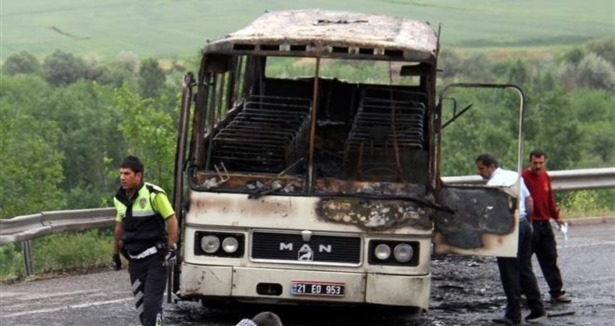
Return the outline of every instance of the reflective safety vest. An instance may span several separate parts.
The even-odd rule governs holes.
[[[165,194],[161,187],[147,183],[142,183],[138,190],[136,195],[131,199],[127,197],[124,189],[120,188],[114,198],[114,202],[117,212],[121,216],[124,230],[122,238],[123,250],[125,250],[131,255],[136,255],[153,246],[164,246],[167,242],[168,234],[166,230],[164,218],[157,212],[153,206],[154,199],[158,193]]]

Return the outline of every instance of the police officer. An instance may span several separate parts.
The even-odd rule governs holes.
[[[155,326],[162,325],[162,305],[166,282],[168,266],[175,262],[175,253],[178,230],[178,223],[172,207],[165,193],[160,187],[142,181],[144,169],[142,162],[136,156],[127,156],[120,165],[120,179],[121,185],[114,198],[114,204],[117,211],[116,220],[114,248],[112,262],[115,270],[121,270],[121,261],[119,255],[121,254],[129,261],[128,268],[132,289],[135,299],[135,304],[142,326]]]

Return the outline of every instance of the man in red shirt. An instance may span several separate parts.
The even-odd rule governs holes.
[[[530,167],[522,172],[522,176],[534,202],[534,208],[532,216],[533,236],[532,246],[535,253],[543,274],[550,288],[549,292],[554,302],[567,303],[571,302],[571,298],[563,290],[563,283],[560,271],[557,264],[557,252],[554,234],[550,222],[551,217],[562,227],[564,223],[560,217],[554,198],[552,191],[551,180],[545,169],[546,157],[546,153],[541,150],[533,150],[529,156]]]

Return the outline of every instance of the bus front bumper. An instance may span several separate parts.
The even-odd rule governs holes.
[[[246,302],[291,304],[301,302],[355,304],[360,303],[412,307],[427,310],[430,296],[430,275],[409,276],[403,275],[324,271],[222,266],[211,266],[188,264],[183,263],[180,279],[180,297],[195,297],[229,299]],[[293,283],[305,284],[309,287],[333,285],[335,290],[327,294],[324,290],[320,294],[302,293],[298,294],[292,288]],[[339,286],[343,286],[342,294],[338,293]]]

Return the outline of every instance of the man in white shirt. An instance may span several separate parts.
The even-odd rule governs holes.
[[[480,154],[476,160],[477,171],[482,178],[487,180],[487,185],[496,187],[501,186],[510,187],[519,182],[520,186],[520,200],[518,201],[519,235],[517,257],[496,257],[502,283],[507,300],[507,304],[504,317],[492,320],[497,323],[516,325],[521,323],[521,306],[520,302],[522,290],[526,297],[530,313],[524,320],[533,321],[545,316],[545,312],[537,282],[531,264],[532,247],[531,249],[532,231],[531,226],[527,218],[533,209],[532,199],[528,190],[517,172],[502,169],[498,165],[497,159],[492,154]]]

